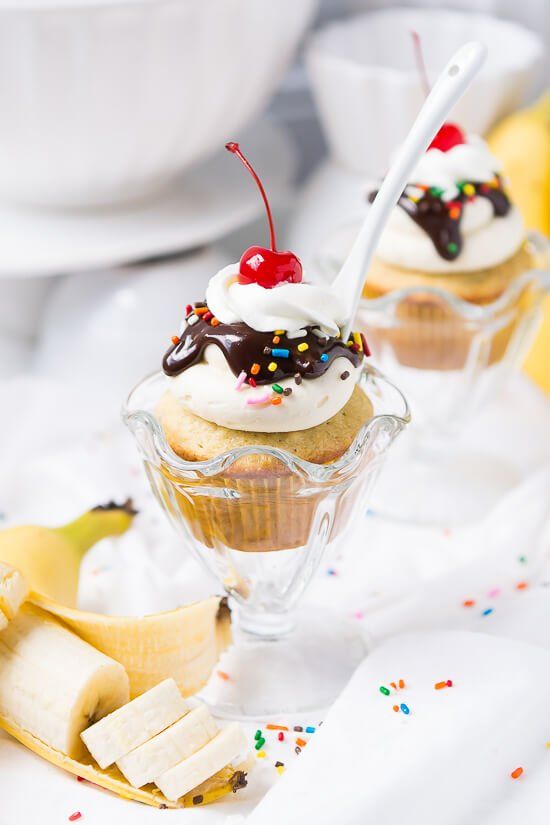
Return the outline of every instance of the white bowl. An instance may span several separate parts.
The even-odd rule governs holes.
[[[415,63],[411,31],[417,31],[420,36],[431,83],[456,49],[467,40],[481,40],[488,46],[488,58],[475,83],[457,105],[452,117],[468,131],[482,135],[500,118],[520,105],[535,77],[544,52],[542,43],[537,36],[519,25],[480,14],[434,9],[395,8],[390,10],[363,14],[326,26],[311,36],[306,53],[306,61],[321,120],[332,154],[345,168],[358,173],[381,175],[387,170],[392,154],[405,137],[423,101],[423,93]]]
[[[77,0],[0,0],[0,110],[3,116],[0,132],[0,198],[13,203],[52,206],[91,206],[140,198],[170,183],[177,174],[233,138],[259,113],[280,81],[317,6],[316,0]]]

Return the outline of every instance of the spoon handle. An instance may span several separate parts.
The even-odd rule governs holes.
[[[346,341],[357,310],[365,278],[372,257],[385,224],[392,210],[399,199],[419,159],[426,150],[453,107],[469,86],[483,64],[487,53],[486,47],[478,42],[470,42],[461,47],[455,54],[442,72],[426,100],[396,158],[384,180],[349,253],[340,271],[333,282],[333,286],[347,303],[347,321],[342,338]]]

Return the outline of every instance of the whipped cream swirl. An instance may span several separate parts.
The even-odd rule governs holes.
[[[263,333],[279,329],[294,332],[307,326],[316,325],[326,334],[332,336],[338,335],[340,327],[346,323],[346,311],[342,300],[329,286],[305,283],[286,283],[268,290],[257,284],[238,284],[239,263],[234,263],[222,269],[210,280],[206,293],[206,301],[210,310],[222,323],[231,324],[243,322],[253,329]]]

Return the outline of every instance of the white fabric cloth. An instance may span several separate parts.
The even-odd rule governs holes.
[[[375,821],[381,825],[400,825],[414,810],[422,824],[512,825],[543,822],[549,804],[550,676],[550,479],[549,402],[519,377],[504,395],[479,417],[471,442],[489,449],[520,452],[524,481],[480,524],[459,530],[417,528],[385,522],[374,513],[368,514],[347,546],[334,557],[325,559],[305,599],[340,611],[360,622],[372,637],[375,649],[362,665],[299,756],[294,753],[292,733],[282,744],[270,732],[264,760],[258,760],[247,789],[219,804],[176,814],[178,822],[233,825],[248,817],[251,824],[306,821],[316,825]],[[81,606],[107,612],[137,614],[168,608],[219,590],[219,586],[188,557],[182,559],[182,549],[149,492],[134,445],[115,415],[103,420],[70,389],[24,377],[0,386],[0,507],[4,523],[60,523],[101,501],[133,495],[140,510],[134,529],[119,540],[101,542],[85,559],[80,598]],[[54,825],[79,809],[88,822],[148,823],[161,814],[99,791],[50,766],[4,735],[0,735],[0,820]],[[397,697],[412,709],[408,717],[392,711],[394,696],[383,697],[377,688],[402,677],[408,685]],[[319,725],[318,717],[285,720],[288,724]],[[454,687],[436,692],[432,684],[450,677]],[[273,766],[278,759],[287,767],[281,778]],[[513,781],[509,773],[522,766],[525,774]],[[12,793],[12,788],[33,788],[33,793]],[[261,720],[250,728],[251,742],[255,728],[273,720]]]

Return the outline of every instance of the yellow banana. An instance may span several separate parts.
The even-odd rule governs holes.
[[[130,694],[133,699],[167,678],[173,678],[184,696],[189,696],[199,691],[206,683],[221,654],[231,643],[230,611],[226,599],[216,596],[167,612],[140,617],[107,616],[67,607],[39,594],[33,593],[30,598],[33,603],[60,619],[79,636],[97,649],[123,665],[130,680]]]
[[[501,160],[512,200],[519,209],[528,228],[537,230],[550,236],[550,90],[533,106],[515,113],[503,119],[488,136],[487,140],[492,152]]]
[[[117,505],[113,502],[96,507],[66,525],[55,528],[36,526],[17,526],[0,531],[0,560],[16,567],[23,573],[32,589],[54,600],[70,606],[76,605],[80,565],[83,557],[90,547],[103,538],[122,534],[129,528],[136,513],[129,500],[122,505]]]

